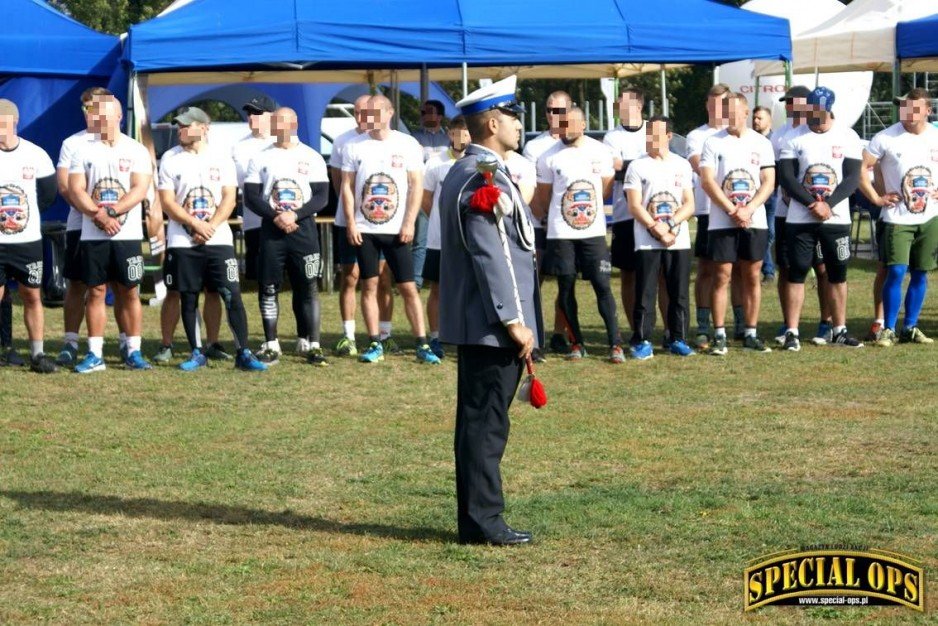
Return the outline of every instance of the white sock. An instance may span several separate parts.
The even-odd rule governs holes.
[[[846,326],[842,325],[840,326],[834,326],[833,329],[833,335],[836,335],[845,330],[846,330]]]
[[[787,331],[788,332],[792,333],[795,337],[799,337],[799,329],[797,328],[788,328]]]
[[[44,350],[44,344],[43,340],[35,341],[29,340],[30,348],[32,357],[34,358],[41,354],[43,354]]]
[[[877,324],[881,326],[881,327],[884,326],[885,320],[883,319],[875,319],[873,324]]]
[[[100,358],[102,357],[103,353],[103,349],[104,337],[88,337],[88,348],[89,352]]]
[[[309,343],[311,351],[312,350],[319,349],[321,348],[320,343],[321,342],[312,341]]]
[[[343,328],[345,337],[351,341],[355,341],[356,322],[353,318],[353,320],[347,320],[343,321]]]
[[[141,350],[141,336],[131,336],[126,338],[126,344],[128,353],[132,353]]]
[[[430,338],[433,339],[438,339],[439,337],[439,332],[437,331],[431,331],[430,334]]]
[[[128,339],[126,334],[124,332],[120,332],[119,335],[119,348],[124,348],[127,344]]]
[[[279,342],[279,339],[275,339],[275,340],[267,342],[266,347],[267,349],[278,353],[282,352]]]
[[[382,341],[390,337],[392,333],[392,321],[380,321],[379,326],[380,338]]]
[[[747,337],[756,337],[757,335],[756,328],[750,327],[746,327],[744,330],[744,336]]]
[[[64,341],[66,345],[70,345],[77,350],[78,346],[79,338],[79,334],[72,332],[66,332],[64,335]]]
[[[718,327],[716,328],[715,329],[715,337],[721,337],[726,338],[726,334],[725,327]]]

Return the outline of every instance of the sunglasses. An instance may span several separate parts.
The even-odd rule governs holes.
[[[546,110],[548,114],[560,115],[566,113],[567,109],[566,108],[558,107],[549,108],[546,109]]]

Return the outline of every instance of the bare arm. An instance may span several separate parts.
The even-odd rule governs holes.
[[[547,216],[549,209],[549,204],[552,191],[552,183],[538,183],[531,200],[530,205],[533,214],[537,219],[542,219]]]

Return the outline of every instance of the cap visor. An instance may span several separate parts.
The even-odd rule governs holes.
[[[242,107],[242,110],[250,114],[257,115],[266,112],[256,106],[249,104],[247,104]]]
[[[521,115],[526,113],[526,109],[519,103],[515,102],[515,103],[508,105],[499,107],[501,110],[512,113],[516,115]]]

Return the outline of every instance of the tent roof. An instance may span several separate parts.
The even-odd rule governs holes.
[[[903,60],[903,68],[909,71],[938,71],[938,13],[916,20],[898,23],[896,34],[896,48],[898,57]]]
[[[114,36],[99,33],[60,13],[41,0],[3,0],[0,4],[0,23],[4,25],[3,44],[4,53],[0,57],[0,74],[75,76],[90,76],[105,77],[111,75],[119,59],[119,39]]]
[[[513,0],[360,0],[356,2],[327,2],[323,0],[274,0],[260,4],[243,0],[193,0],[165,14],[131,28],[124,57],[137,72],[192,70],[261,71],[299,69],[334,70],[391,69],[455,67],[465,62],[472,66],[586,65],[601,64],[614,73],[613,63],[662,63],[719,62],[744,58],[783,59],[790,57],[790,34],[787,20],[754,14],[711,0],[668,0],[652,3],[641,0],[593,0],[573,8],[567,0],[543,0],[535,4]]]

